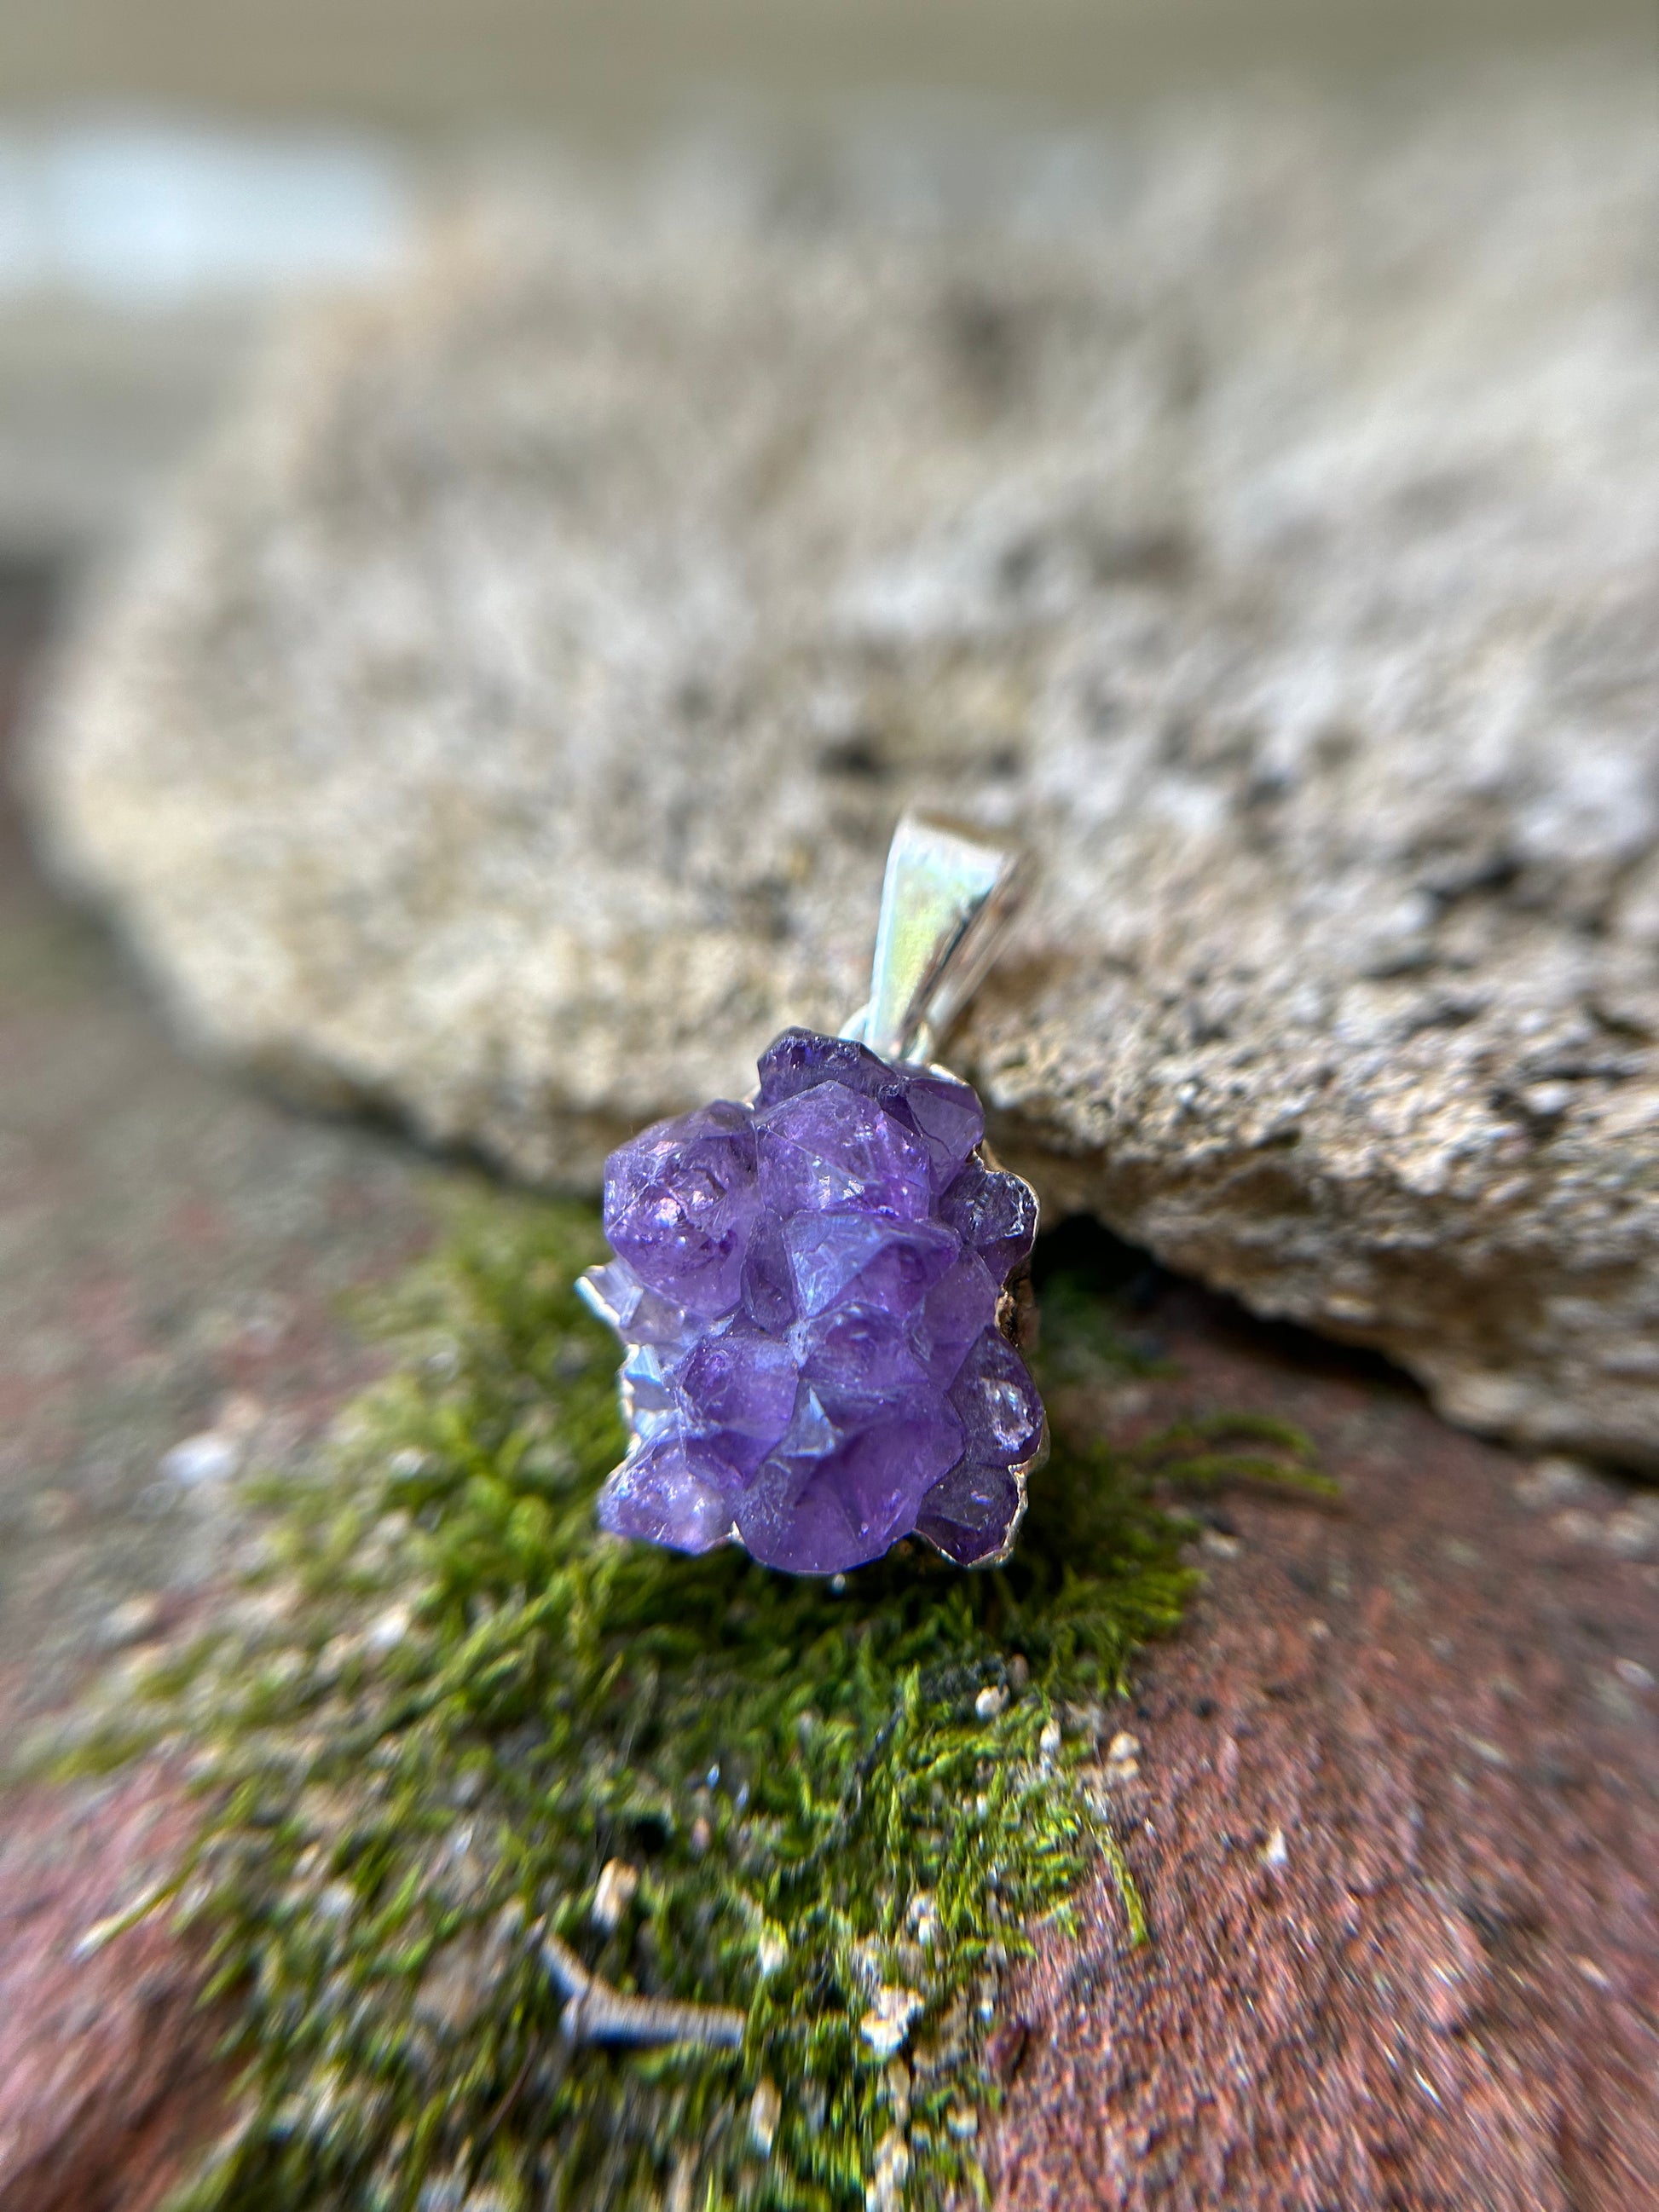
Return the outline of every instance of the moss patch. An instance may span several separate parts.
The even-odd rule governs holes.
[[[1058,1438],[1012,1563],[967,1576],[909,1547],[836,1586],[775,1577],[729,1552],[693,1561],[599,1537],[592,1499],[623,1444],[614,1399],[615,1345],[572,1295],[574,1274],[602,1249],[587,1212],[488,1197],[378,1316],[404,1352],[398,1370],[356,1407],[315,1480],[268,1498],[264,1563],[236,1615],[149,1682],[136,1734],[187,1746],[204,1792],[204,1832],[179,1890],[183,1910],[213,1930],[220,1986],[243,1994],[249,2094],[245,2121],[182,2201],[198,2212],[323,2212],[323,2208],[619,2208],[619,2212],[939,2205],[979,2186],[975,2145],[988,2094],[979,2057],[1003,1972],[1102,1856],[1118,1871],[1127,1942],[1140,1935],[1139,1907],[1085,1766],[1135,1646],[1175,1624],[1188,1579],[1177,1554],[1188,1525],[1154,1503],[1154,1482],[1171,1473],[1296,1472],[1297,1439],[1267,1425],[1273,1454],[1240,1463],[1194,1431],[1124,1455]],[[541,1936],[557,1936],[616,1988],[739,2008],[742,2047],[619,2051],[567,2039]],[[1054,1295],[1046,1359],[1056,1382],[1117,1358],[1103,1304],[1073,1283]],[[915,2010],[897,2051],[880,2021]]]

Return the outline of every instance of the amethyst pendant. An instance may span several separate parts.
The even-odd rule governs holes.
[[[933,1013],[952,1009],[1010,899],[1008,856],[908,817],[890,857],[872,1000],[857,1024],[872,1041],[787,1030],[764,1053],[750,1103],[720,1102],[646,1130],[608,1160],[603,1219],[617,1258],[583,1278],[584,1294],[624,1339],[621,1389],[632,1444],[599,1496],[600,1522],[611,1531],[697,1553],[736,1538],[761,1562],[796,1573],[832,1574],[871,1561],[914,1532],[963,1566],[1006,1558],[1045,1440],[1042,1405],[1012,1337],[1014,1303],[1007,1284],[1028,1260],[1036,1226],[1035,1194],[984,1158],[982,1109],[969,1086],[914,1054]]]

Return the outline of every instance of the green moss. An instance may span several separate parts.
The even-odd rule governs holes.
[[[1058,1442],[1012,1564],[966,1576],[908,1547],[836,1587],[775,1576],[725,1551],[695,1561],[599,1537],[592,1499],[622,1445],[612,1384],[617,1348],[572,1295],[573,1276],[600,1248],[584,1211],[484,1197],[378,1317],[403,1348],[397,1371],[357,1407],[329,1464],[266,1500],[265,1561],[240,1616],[155,1682],[143,1730],[189,1746],[204,1794],[203,1840],[180,1884],[181,1908],[212,1929],[220,1988],[240,1993],[249,2090],[246,2121],[181,2202],[193,2212],[323,2212],[323,2208],[824,2208],[939,2204],[978,2185],[975,2143],[988,2094],[979,2052],[1005,1969],[1103,1854],[1118,1873],[1127,1941],[1140,1936],[1139,1910],[1092,1780],[1097,1725],[1137,1645],[1175,1624],[1188,1581],[1177,1552],[1190,1528],[1152,1503],[1153,1477],[1184,1457],[1206,1478],[1224,1470],[1207,1435],[1164,1437],[1132,1457]],[[740,2051],[573,2047],[536,1938],[544,1927],[617,1987],[740,2008],[747,2021]],[[1048,1359],[1068,1376],[1113,1358],[1102,1307],[1074,1289],[1057,1297]],[[922,2000],[902,2057],[884,2057],[860,2028],[884,1989]],[[612,1858],[641,1876],[614,1929],[595,1923],[595,1885]]]

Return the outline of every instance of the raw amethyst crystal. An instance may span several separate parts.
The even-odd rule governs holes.
[[[603,1218],[617,1258],[583,1279],[586,1293],[625,1340],[622,1388],[633,1444],[600,1495],[599,1519],[612,1532],[700,1553],[735,1534],[761,1562],[794,1572],[832,1574],[873,1559],[914,1530],[963,1565],[1003,1556],[1024,1507],[1024,1473],[1042,1446],[1043,1411],[1024,1364],[996,1325],[1002,1286],[1030,1251],[1036,1208],[1028,1185],[982,1163],[983,1114],[970,1087],[927,1066],[889,1062],[852,1041],[790,1029],[762,1057],[754,1103],[719,1103],[648,1129],[610,1158]]]

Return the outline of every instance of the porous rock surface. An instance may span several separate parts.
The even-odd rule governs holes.
[[[1075,1936],[1046,1933],[1007,1995],[986,2056],[1008,2094],[988,2145],[996,2212],[1617,2212],[1659,2202],[1659,1903],[1650,1873],[1659,1849],[1659,1503],[1651,1492],[1553,1456],[1520,1472],[1510,1455],[1446,1429],[1415,1398],[1351,1356],[1252,1325],[1191,1285],[1162,1284],[1144,1309],[1176,1371],[1149,1385],[1107,1394],[1118,1437],[1221,1405],[1304,1421],[1342,1492],[1335,1510],[1232,1492],[1197,1548],[1206,1581],[1179,1637],[1142,1655],[1130,1703],[1101,1719],[1097,1787],[1146,1903],[1151,1942],[1133,1948],[1104,1870],[1079,1896]],[[1057,1426],[1089,1432],[1088,1386],[1054,1407]]]
[[[1279,99],[1176,117],[1095,143],[857,154],[805,183],[716,161],[623,197],[550,188],[450,237],[417,281],[296,338],[65,667],[36,749],[39,811],[61,868],[117,911],[186,1026],[218,1051],[330,1099],[373,1102],[538,1180],[592,1182],[607,1146],[647,1118],[745,1089],[757,1050],[787,1021],[833,1027],[862,997],[884,844],[901,805],[922,801],[1027,838],[1044,864],[1018,944],[951,1048],[988,1098],[999,1145],[1057,1206],[1079,1206],[1250,1304],[1386,1348],[1457,1418],[1522,1437],[1659,1463],[1659,289],[1653,279],[1659,157],[1652,70],[1555,68],[1480,82],[1390,117]]]

